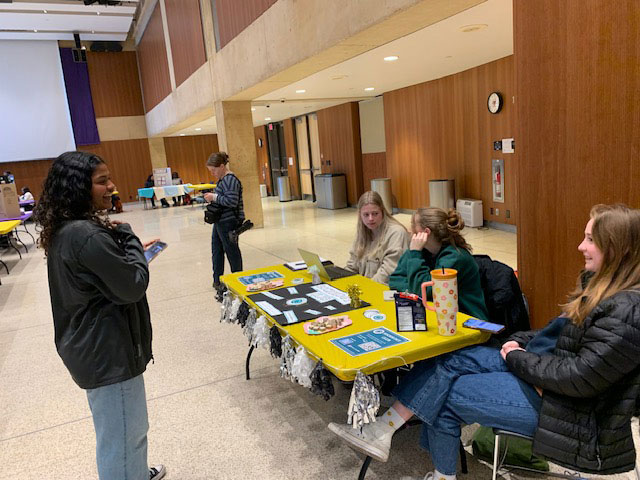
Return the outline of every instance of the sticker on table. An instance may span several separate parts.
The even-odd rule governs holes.
[[[381,313],[378,313],[369,318],[376,322],[380,322],[385,320],[386,319],[386,315]]]
[[[265,272],[257,274],[250,275],[239,277],[238,280],[244,285],[249,285],[251,284],[278,278],[283,278],[284,276],[280,273],[276,271],[272,271],[268,272]]]
[[[330,340],[330,342],[353,357],[372,352],[384,349],[400,344],[408,342],[407,338],[397,334],[386,328],[382,327],[335,339]]]
[[[286,304],[289,306],[298,306],[307,303],[307,299],[305,298],[294,298],[286,301]]]
[[[379,310],[375,309],[368,309],[370,310],[366,310],[363,315],[367,318],[371,319],[373,316],[380,313]]]
[[[258,301],[257,300],[256,305],[268,315],[273,316],[282,314],[282,312],[275,307],[270,303],[266,301]]]

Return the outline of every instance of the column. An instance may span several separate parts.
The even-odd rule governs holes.
[[[164,139],[161,137],[150,137],[148,139],[152,168],[165,168],[169,165],[167,165],[166,153],[164,143]]]
[[[215,101],[215,112],[218,135],[219,150],[226,152],[229,156],[229,168],[241,180],[243,187],[243,195],[245,214],[246,218],[251,220],[258,227],[263,227],[263,217],[262,204],[259,189],[259,179],[257,165],[257,157],[251,111],[251,105],[249,101]]]

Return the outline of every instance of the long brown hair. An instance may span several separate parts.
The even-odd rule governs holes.
[[[358,259],[362,258],[367,248],[373,241],[373,232],[363,223],[361,215],[361,209],[367,205],[375,205],[382,211],[383,219],[379,227],[380,232],[384,232],[390,222],[401,226],[406,232],[406,228],[402,224],[392,217],[385,207],[381,196],[376,191],[366,191],[359,199],[357,207],[358,212],[357,235],[355,245],[355,253]]]
[[[412,224],[418,225],[422,228],[429,228],[437,241],[443,244],[449,244],[455,247],[464,249],[471,252],[472,248],[460,233],[465,226],[464,221],[459,213],[453,208],[446,211],[437,207],[424,207],[418,209],[412,218]]]
[[[210,155],[206,163],[206,166],[218,167],[223,164],[226,165],[229,161],[229,155],[225,152],[215,152]]]
[[[592,207],[589,218],[593,219],[592,236],[595,245],[603,254],[602,263],[584,289],[580,282],[575,290],[570,294],[568,303],[562,305],[565,313],[575,324],[580,325],[593,309],[602,301],[623,290],[640,289],[640,210],[632,209],[622,204],[607,205],[599,204]]]

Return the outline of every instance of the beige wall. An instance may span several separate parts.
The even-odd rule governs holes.
[[[359,102],[360,127],[362,154],[382,152],[386,151],[384,116],[384,105],[382,95],[371,100],[366,100]]]

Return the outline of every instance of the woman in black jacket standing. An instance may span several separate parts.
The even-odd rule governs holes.
[[[143,246],[128,224],[110,221],[102,215],[111,207],[111,197],[115,188],[106,165],[98,156],[82,152],[66,152],[54,161],[45,181],[41,199],[35,210],[36,221],[42,228],[39,243],[47,256],[48,277],[55,332],[55,343],[59,354],[75,382],[86,391],[93,419],[97,443],[96,456],[100,480],[160,480],[166,473],[163,465],[149,468],[147,464],[147,440],[148,422],[143,373],[152,357],[152,334],[149,309],[145,294],[149,279],[148,267]]]
[[[204,195],[206,201],[214,204],[220,207],[221,213],[219,220],[214,224],[212,231],[212,252],[213,286],[217,291],[217,299],[221,302],[224,289],[220,283],[220,276],[224,274],[224,257],[226,253],[232,272],[241,271],[243,267],[242,258],[237,238],[232,238],[229,234],[241,226],[245,218],[242,194],[242,185],[239,179],[228,168],[229,156],[224,152],[212,153],[208,159],[206,165],[211,174],[216,178],[217,184],[213,193],[208,193]]]
[[[585,472],[609,474],[632,470],[635,465],[635,453],[630,424],[640,389],[640,211],[621,205],[597,205],[592,208],[584,239],[578,248],[585,258],[585,269],[561,316],[553,320],[542,330],[514,335],[500,350],[485,346],[470,347],[416,365],[394,392],[402,406],[384,412],[377,422],[366,425],[359,432],[346,425],[331,424],[329,428],[353,447],[381,461],[386,461],[394,432],[415,414],[424,422],[422,446],[430,452],[435,468],[426,478],[455,479],[461,425],[476,423],[534,436],[533,450],[559,464]]]

